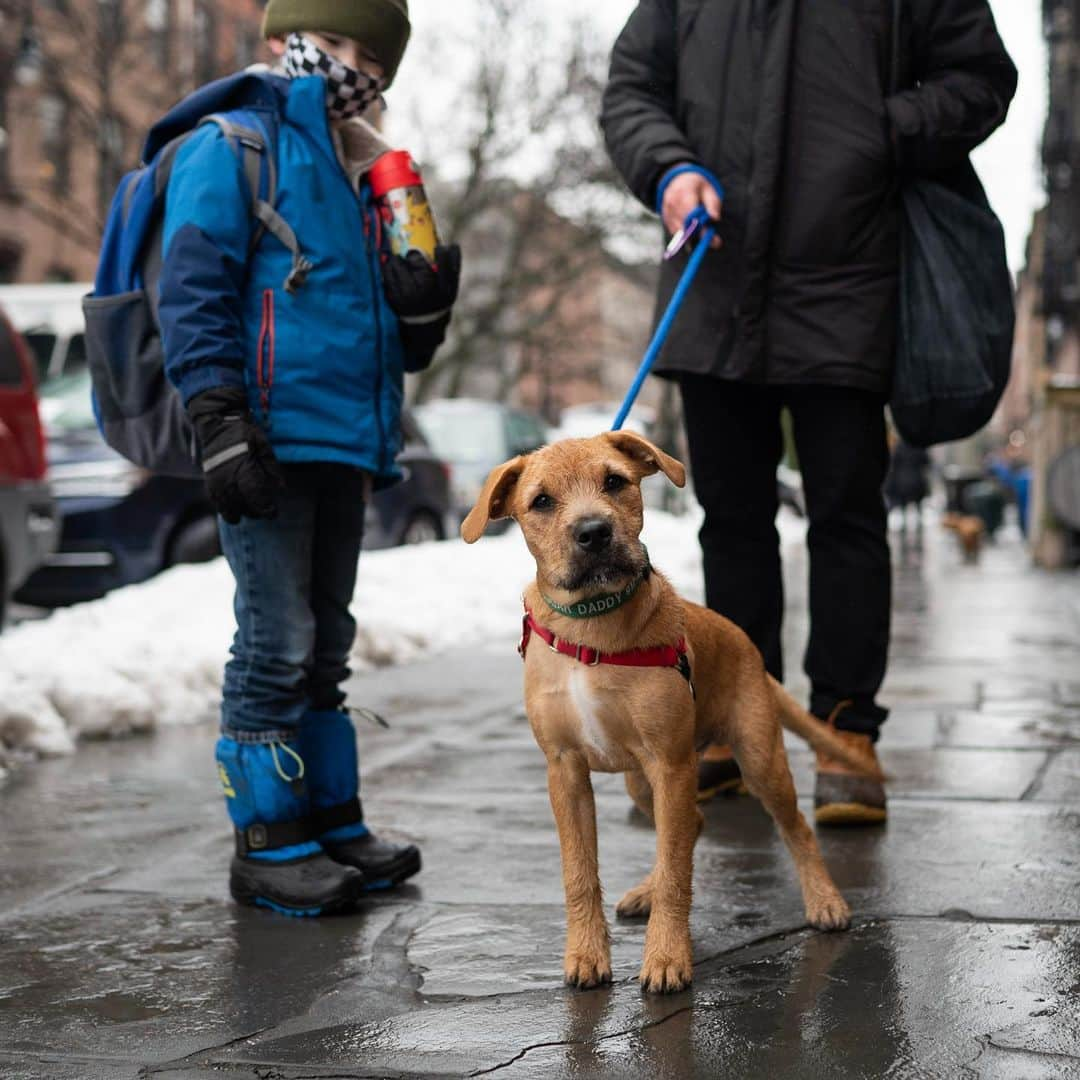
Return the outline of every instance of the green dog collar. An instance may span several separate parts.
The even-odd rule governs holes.
[[[600,593],[569,605],[562,604],[541,593],[543,599],[551,609],[569,618],[578,619],[594,618],[611,613],[627,603],[634,595],[640,586],[648,577],[651,571],[651,566],[648,561],[641,573],[619,592],[611,593]]]

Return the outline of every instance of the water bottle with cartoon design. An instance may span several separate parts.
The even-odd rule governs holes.
[[[390,249],[394,254],[404,256],[410,251],[420,251],[433,266],[439,240],[432,210],[427,198],[419,169],[407,151],[396,150],[382,154],[371,166],[369,180]]]

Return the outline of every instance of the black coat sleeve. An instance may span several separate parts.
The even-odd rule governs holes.
[[[904,58],[905,84],[915,86],[890,97],[886,104],[896,134],[901,165],[916,171],[936,171],[956,166],[1003,122],[1016,89],[1017,72],[996,29],[988,0],[910,0],[910,37]]]
[[[657,184],[663,173],[676,164],[700,162],[676,121],[676,97],[677,65],[675,0],[640,0],[616,42],[612,54],[608,83],[604,91],[600,121],[609,153],[617,169],[635,196],[653,210]]]

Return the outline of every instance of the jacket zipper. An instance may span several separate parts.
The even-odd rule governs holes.
[[[382,414],[382,395],[384,362],[378,274],[375,263],[378,251],[373,251],[371,244],[371,213],[378,213],[362,200],[361,207],[365,240],[365,249],[371,282],[373,311],[375,316],[376,336],[376,390],[375,413],[379,442],[378,452],[379,472],[385,474],[385,454],[386,442]]]
[[[274,301],[273,289],[267,288],[262,293],[262,316],[257,344],[257,384],[259,391],[260,406],[266,428],[270,426],[270,402],[274,376],[275,350]]]
[[[382,413],[383,366],[384,362],[383,352],[382,321],[380,305],[380,275],[376,263],[378,249],[373,250],[371,246],[371,215],[375,218],[376,226],[381,229],[377,216],[378,212],[370,198],[366,201],[360,191],[354,189],[351,181],[337,154],[327,121],[322,133],[331,156],[337,165],[339,174],[350,191],[354,193],[360,208],[365,239],[365,251],[372,291],[372,299],[376,328],[376,357],[377,363],[375,416],[379,441],[378,460],[380,473],[385,473],[386,441]]]

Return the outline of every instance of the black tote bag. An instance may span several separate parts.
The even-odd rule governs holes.
[[[1004,231],[969,160],[960,167],[931,177],[905,177],[900,191],[902,205],[897,343],[890,408],[898,432],[908,444],[923,447],[964,438],[980,430],[992,417],[1009,379],[1015,320],[1013,285],[1007,261]],[[900,13],[903,0],[893,0],[893,91],[900,71]]]

